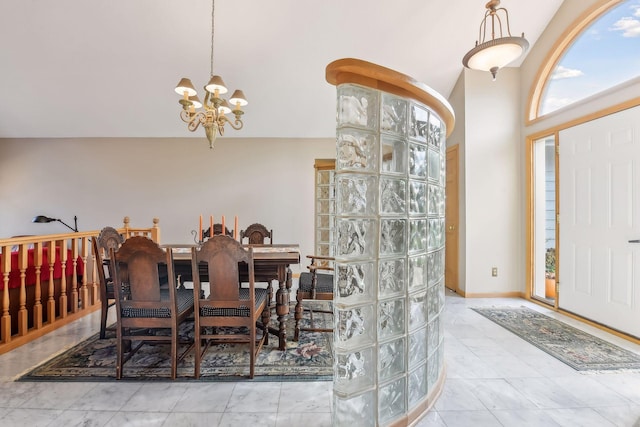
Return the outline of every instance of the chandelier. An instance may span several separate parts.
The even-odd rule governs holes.
[[[190,79],[182,78],[174,90],[183,97],[179,102],[182,106],[180,117],[187,125],[188,130],[193,132],[202,124],[211,149],[218,134],[223,136],[226,123],[238,131],[244,126],[241,117],[244,113],[241,108],[248,103],[242,90],[235,90],[228,102],[219,96],[229,92],[221,77],[213,74],[214,56],[214,26],[215,0],[212,0],[211,29],[211,57],[210,80],[204,87],[205,92],[204,103],[201,102]],[[226,116],[231,113],[235,116],[235,120],[230,119]]]
[[[462,62],[465,67],[472,69],[484,71],[490,71],[495,81],[498,70],[517,59],[527,51],[529,44],[525,38],[523,32],[521,37],[517,37],[511,36],[509,24],[509,18],[507,10],[502,7],[497,7],[501,4],[499,0],[491,0],[485,5],[486,9],[485,15],[480,25],[479,37],[474,48],[469,51],[464,57]],[[506,30],[507,36],[503,36],[503,21],[498,13],[503,13],[506,26]],[[491,28],[491,39],[487,41],[487,28],[489,24]],[[496,38],[496,28],[500,35]]]

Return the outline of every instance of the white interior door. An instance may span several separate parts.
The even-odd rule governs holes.
[[[640,121],[640,107],[636,107],[564,130],[559,135],[559,202],[560,224],[558,274],[560,284],[558,300],[559,307],[623,332],[640,338],[640,243],[629,243],[640,238],[640,135],[638,125]]]

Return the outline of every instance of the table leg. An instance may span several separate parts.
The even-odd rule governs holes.
[[[292,271],[289,266],[287,266],[286,271],[286,289],[289,294],[292,286]]]
[[[291,270],[286,266],[278,266],[278,277],[279,287],[276,293],[276,312],[279,324],[278,336],[279,338],[279,350],[286,350],[286,321],[288,317],[289,311],[291,280]]]

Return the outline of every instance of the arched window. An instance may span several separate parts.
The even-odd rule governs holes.
[[[543,65],[543,69],[539,76],[538,86],[534,88],[533,109],[529,118],[534,119],[557,110],[634,78],[640,76],[640,0],[608,1],[589,14],[569,32],[564,41],[561,40],[556,50],[548,59],[552,64]]]

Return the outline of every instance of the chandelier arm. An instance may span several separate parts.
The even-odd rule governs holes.
[[[211,102],[212,95],[209,91],[205,89],[205,95],[203,105],[205,109],[209,109],[213,108],[213,104]]]
[[[222,116],[219,116],[216,120],[216,127],[218,131],[218,132],[222,137],[224,134],[224,128],[226,117]]]
[[[243,123],[239,116],[236,116],[236,118],[234,122],[232,122],[228,119],[226,119],[226,121],[233,129],[238,130],[242,129],[243,125]]]
[[[511,37],[510,27],[509,22],[509,17],[507,9],[503,7],[500,8],[496,10],[500,11],[504,11],[505,18],[507,31],[509,37]],[[500,24],[501,38],[502,36],[502,23],[499,17],[498,18],[499,22],[500,20]]]
[[[496,38],[496,18],[498,19],[498,24],[500,24],[500,18],[497,17],[495,12],[494,10],[491,14],[491,40],[495,40]]]
[[[219,125],[219,129],[221,130],[220,135],[224,134],[222,132],[226,124],[229,124],[233,129],[238,130],[242,129],[243,125],[243,123],[241,119],[239,114],[235,114],[235,121],[232,122],[227,116],[223,115],[219,116],[217,120],[217,121]]]
[[[197,129],[200,124],[204,124],[204,112],[192,113],[183,109],[180,114],[180,117],[187,125],[188,130],[193,132]]]
[[[496,29],[495,31],[496,25],[496,19],[498,23],[498,27],[500,30],[500,37],[502,37],[501,22],[499,16],[497,16],[494,12],[492,15],[492,22],[491,20],[492,30],[491,39],[495,41],[496,35]]]
[[[198,112],[198,113],[194,115],[192,119],[188,122],[188,130],[193,132],[194,131],[198,128],[200,124],[205,125],[206,123],[206,117],[205,113],[201,112]]]
[[[191,112],[190,114],[188,110],[181,110],[180,115],[181,120],[185,122],[185,123],[189,123],[191,120],[193,115]]]
[[[490,11],[486,11],[485,14],[484,19],[481,21],[479,29],[479,36],[476,45],[483,43],[485,41],[486,33],[487,19]]]

